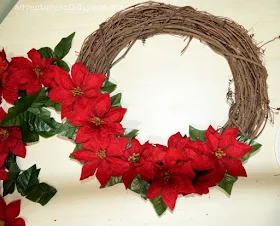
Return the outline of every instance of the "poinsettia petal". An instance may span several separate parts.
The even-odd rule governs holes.
[[[110,141],[109,145],[107,149],[107,156],[119,156],[123,155],[124,151],[125,150],[127,145],[129,141],[129,139],[127,138],[112,138]]]
[[[11,60],[11,66],[14,67],[21,69],[32,69],[32,64],[27,58],[21,57],[12,57]]]
[[[33,63],[34,64],[40,67],[42,66],[41,63],[42,59],[40,54],[38,50],[37,52],[37,50],[33,48],[33,49],[30,50],[27,54],[29,59],[31,59]]]
[[[80,63],[76,63],[72,66],[71,71],[72,78],[73,82],[76,87],[81,87],[82,84],[84,80],[88,75],[89,74],[87,69],[86,68],[83,64],[79,62]]]
[[[94,135],[95,131],[91,128],[93,127],[90,127],[86,125],[86,126],[81,127],[78,129],[75,141],[77,143],[83,143],[88,141],[94,138]]]
[[[209,146],[205,143],[202,141],[199,140],[195,141],[189,142],[187,146],[192,149],[198,153],[202,153],[206,155],[212,155],[213,150],[211,150]]]
[[[122,121],[123,118],[125,113],[126,113],[127,109],[123,108],[111,108],[109,112],[104,116],[103,121],[108,122],[118,122]]]
[[[162,200],[170,210],[173,210],[175,208],[176,202],[178,195],[179,194],[170,188],[164,188],[162,191]]]
[[[247,177],[247,175],[246,171],[243,166],[241,161],[236,159],[226,158],[222,158],[222,162],[226,169],[228,174],[230,174],[232,176],[239,177],[237,176]]]
[[[177,132],[177,133],[169,137],[168,142],[168,147],[170,147],[177,148],[177,145],[183,138],[180,132]]]
[[[193,149],[187,148],[183,151],[185,151],[186,155],[190,160],[192,167],[193,168],[197,170],[206,170],[212,168],[213,168],[213,158],[212,158],[209,156],[195,152]]]
[[[238,128],[230,128],[228,129],[227,129],[222,133],[221,138],[219,143],[219,147],[222,149],[225,149],[233,143],[236,142],[236,138],[238,133]]]
[[[107,124],[102,124],[101,127],[100,131],[101,135],[107,134],[111,134],[123,136],[124,133],[122,125],[119,123],[105,123]]]
[[[252,150],[252,147],[246,144],[239,142],[234,141],[232,145],[228,148],[225,151],[226,155],[229,156],[236,158],[241,158],[246,154]]]
[[[22,218],[18,218],[14,220],[10,225],[11,226],[25,226],[26,225],[24,219]]]
[[[16,146],[12,149],[9,150],[15,155],[20,157],[25,158],[26,154],[26,147],[22,141],[18,141]]]
[[[106,113],[110,110],[111,106],[110,98],[109,94],[104,94],[100,95],[97,99],[94,108],[95,106],[95,115],[98,117],[103,118]]]
[[[85,126],[87,122],[88,116],[86,112],[74,111],[70,112],[69,111],[66,115],[66,116],[70,123],[76,126]],[[92,126],[90,130],[91,132],[91,130],[95,130],[96,129]],[[88,125],[87,127],[89,127]]]
[[[6,159],[8,155],[8,151],[5,153],[1,153],[0,151],[0,168],[2,168]],[[1,147],[0,149],[1,151]]]
[[[105,161],[101,161],[101,162],[98,168],[96,175],[96,177],[99,181],[102,187],[105,187],[112,175],[112,171],[111,166],[105,159]]]
[[[82,86],[83,90],[94,89],[99,90],[105,80],[106,76],[101,74],[88,74],[90,75],[86,77],[83,82]]]
[[[1,106],[0,109],[0,123],[7,114]]]
[[[11,127],[13,128],[9,130],[10,136],[11,136],[15,139],[19,139],[18,140],[22,139],[22,134],[19,128],[17,127]]]
[[[64,100],[68,98],[73,98],[74,100],[74,98],[70,90],[66,89],[62,87],[56,87],[52,89],[51,90],[48,94],[48,96],[53,102],[60,103],[64,101]]]
[[[123,181],[124,184],[126,189],[129,188],[130,185],[133,180],[137,175],[137,173],[134,169],[130,169],[125,172],[124,173],[122,177]]]
[[[21,201],[19,200],[15,200],[17,201],[14,201],[10,203],[6,206],[6,220],[8,224],[10,223],[19,215],[20,211],[20,207]]]
[[[147,193],[147,198],[150,199],[154,199],[158,197],[161,193],[162,189],[162,185],[159,183],[157,182],[159,181],[153,181],[150,186]]]
[[[88,151],[81,149],[79,150],[74,152],[70,155],[80,162],[87,162],[92,161],[96,159],[100,159],[99,158],[94,152]]]
[[[174,167],[170,169],[170,171],[172,174],[173,175],[177,175],[188,176],[190,178],[194,178],[196,175],[193,170],[190,163],[188,162],[180,162],[178,163],[174,166]]]
[[[154,177],[154,169],[155,167],[153,163],[151,162],[145,162],[144,164],[136,169],[137,171],[140,175],[143,180],[148,181],[153,179]]]
[[[91,138],[91,139],[85,142],[83,142],[83,147],[89,150],[93,151],[104,150],[104,148],[101,148],[98,142],[93,138]]]
[[[97,167],[100,163],[100,162],[97,158],[96,160],[89,162],[87,162],[87,163],[83,165],[82,170],[81,177],[80,175],[80,180],[83,180],[89,177],[94,175],[96,171]]]
[[[98,90],[93,89],[89,89],[84,91],[83,89],[83,97],[91,99],[98,97],[99,93],[100,94]]]
[[[220,136],[218,132],[211,126],[209,126],[205,133],[205,138],[207,141],[207,142],[213,151],[216,151],[218,149],[219,145],[219,138]]]
[[[129,165],[127,162],[117,158],[112,157],[108,157],[106,158],[107,162],[111,165],[112,173],[111,177],[112,176],[118,176],[116,177],[122,176],[124,172],[128,169]]]

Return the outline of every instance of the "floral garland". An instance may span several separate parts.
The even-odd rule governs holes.
[[[83,164],[80,181],[95,175],[102,188],[111,186],[122,182],[125,188],[137,193],[143,198],[151,201],[158,215],[162,214],[167,208],[174,209],[178,195],[196,194],[200,195],[208,193],[210,187],[219,186],[230,195],[234,183],[238,177],[247,177],[246,172],[242,164],[249,158],[251,154],[259,149],[261,145],[241,135],[237,128],[229,128],[220,133],[211,126],[205,131],[189,127],[189,136],[183,135],[179,132],[169,137],[167,145],[153,144],[148,141],[142,145],[136,137],[138,131],[123,128],[121,122],[127,110],[121,107],[121,94],[110,95],[116,88],[115,84],[107,80],[105,75],[89,73],[85,66],[81,62],[73,65],[69,75],[69,67],[63,59],[70,49],[75,32],[69,36],[62,39],[54,49],[45,47],[38,50],[32,49],[27,54],[29,59],[22,57],[13,57],[9,63],[3,49],[0,56],[0,70],[1,86],[0,93],[4,100],[13,105],[6,113],[1,107],[0,112],[0,180],[3,180],[3,196],[14,193],[15,189],[23,196],[32,201],[43,205],[47,204],[56,193],[56,189],[45,183],[40,183],[38,178],[40,170],[35,165],[26,170],[21,170],[17,164],[16,157],[26,157],[26,144],[38,141],[40,136],[49,137],[59,134],[68,138],[76,143],[76,147],[70,157]],[[25,225],[23,218],[16,218],[19,214],[20,200],[7,204],[1,196],[0,201],[0,221],[8,225]],[[61,113],[62,124],[50,117],[49,107]]]

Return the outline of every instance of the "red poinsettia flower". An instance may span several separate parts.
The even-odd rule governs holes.
[[[26,148],[24,144],[21,139],[22,135],[20,129],[17,127],[1,127],[0,125],[0,168],[3,166],[6,159],[9,153],[10,152],[17,156],[24,158],[26,154]],[[6,114],[2,108],[0,108],[0,122]]]
[[[123,135],[123,128],[120,123],[127,109],[117,107],[115,108],[111,108],[110,98],[109,94],[101,94],[96,100],[93,104],[89,106],[88,110],[80,111],[75,111],[68,114],[68,119],[72,124],[78,126],[82,126],[78,130],[77,135],[75,141],[77,143],[83,143],[84,146],[88,142],[95,142],[95,140],[106,139],[108,135],[112,134],[117,135]]]
[[[174,209],[178,195],[181,194],[185,195],[193,193],[195,191],[190,178],[195,178],[195,174],[192,169],[190,164],[186,161],[182,161],[184,154],[180,150],[170,149],[164,148],[164,146],[158,145],[152,150],[152,156],[155,163],[157,167],[156,169],[154,178],[151,184],[147,193],[147,198],[153,199],[161,195],[164,203],[172,210]]]
[[[191,144],[190,138],[184,137],[178,132],[170,137],[168,141],[168,147],[177,150],[181,150],[185,155],[187,159],[191,164],[192,168],[198,170],[205,170],[213,168],[213,164],[214,164],[211,158],[207,155],[206,155],[199,151],[202,148],[207,148],[207,147],[204,143],[200,141],[196,142],[196,146],[192,145]]]
[[[252,150],[252,147],[246,144],[237,141],[236,139],[238,132],[238,128],[230,128],[225,130],[221,135],[210,125],[205,134],[205,138],[207,142],[208,148],[200,149],[200,151],[209,156],[210,156],[216,160],[214,161],[218,161],[217,169],[224,173],[226,172],[233,176],[242,176],[246,177],[247,175],[242,163],[239,159],[243,157],[244,155]]]
[[[24,219],[20,218],[16,218],[19,216],[20,212],[20,207],[21,201],[19,200],[12,202],[7,205],[6,204],[2,196],[0,196],[0,225],[11,226],[25,226],[25,222]]]
[[[50,64],[55,60],[51,58],[42,58],[39,52],[35,49],[31,49],[28,53],[29,60],[23,57],[13,57],[11,61],[11,67],[15,69],[11,75],[16,79],[20,90],[26,90],[27,94],[31,94],[36,92],[41,89],[42,85],[46,87],[52,88],[55,84],[54,78],[56,70],[60,67],[55,66]]]
[[[129,166],[128,170],[123,173],[123,183],[127,189],[135,177],[139,174],[143,180],[148,181],[154,178],[154,165],[151,158],[150,151],[151,144],[147,142],[143,145],[142,146],[138,140],[134,138],[135,139],[132,139],[130,148],[125,151],[122,157],[123,160],[128,162]]]
[[[2,89],[3,97],[8,103],[14,104],[14,103],[18,98],[18,82],[16,77],[12,76],[15,71],[16,73],[17,69],[15,68],[9,67],[7,71],[0,75],[0,80],[2,85]]]
[[[56,71],[55,80],[58,86],[52,89],[49,94],[49,98],[54,102],[58,103],[62,103],[62,118],[66,117],[66,113],[78,108],[85,109],[89,102],[95,99],[100,93],[99,91],[105,79],[105,76],[100,74],[90,74],[86,68],[82,63],[77,63],[72,66],[71,72],[71,76],[65,71],[61,69]]]
[[[7,60],[6,58],[6,54],[3,48],[2,51],[0,53],[0,75],[6,71],[8,67],[8,65],[9,65]]]
[[[82,180],[94,175],[96,171],[96,176],[100,183],[102,187],[105,187],[111,176],[121,176],[126,171],[128,167],[128,163],[124,161],[120,158],[123,154],[130,139],[124,138],[114,138],[114,136],[110,136],[109,142],[99,142],[101,143],[93,142],[89,144],[91,145],[84,147],[88,149],[88,150],[81,149],[71,154],[74,158],[80,162],[85,163],[83,166],[81,175],[80,180]]]

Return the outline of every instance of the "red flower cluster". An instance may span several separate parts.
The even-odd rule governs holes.
[[[25,226],[25,222],[24,219],[20,218],[16,218],[19,216],[20,212],[20,207],[21,201],[19,200],[12,202],[7,205],[6,204],[2,196],[0,196],[0,225],[11,226]]]
[[[93,120],[93,126],[90,125],[90,120],[88,120],[86,130],[84,125],[79,129],[89,134],[81,134],[76,139],[83,143],[83,148],[71,154],[75,159],[84,164],[80,180],[82,180],[95,174],[102,187],[106,185],[111,176],[122,176],[126,188],[128,188],[134,178],[138,175],[144,180],[151,184],[147,193],[147,198],[152,199],[156,198],[161,195],[163,202],[173,211],[178,195],[197,194],[205,194],[209,192],[209,187],[214,186],[222,180],[226,172],[233,176],[246,176],[246,172],[239,159],[253,149],[249,146],[236,140],[238,129],[234,128],[225,130],[221,135],[210,126],[205,133],[206,142],[200,141],[191,141],[190,138],[183,137],[180,133],[176,133],[169,138],[167,147],[159,144],[153,145],[147,142],[141,145],[137,139],[133,138],[128,146],[128,138],[115,137],[109,134],[109,140],[96,138],[95,134],[100,134],[100,130],[94,129],[96,125]],[[108,131],[114,134],[117,131]]]
[[[10,152],[15,155],[20,157],[25,158],[26,154],[26,149],[25,144],[21,141],[22,136],[21,132],[19,128],[14,126],[12,127],[1,127],[0,125],[0,180],[7,180],[8,178],[7,173],[4,168],[4,163],[9,153]],[[6,113],[1,107],[0,110],[0,122],[5,117]]]

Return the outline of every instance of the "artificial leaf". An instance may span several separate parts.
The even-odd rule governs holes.
[[[117,94],[111,97],[111,106],[114,107],[121,107],[121,100],[122,94],[120,93]]]
[[[156,197],[158,198],[152,199],[150,201],[153,205],[154,208],[158,215],[159,216],[160,216],[166,211],[167,207],[163,201],[162,202],[162,197],[160,196]]]
[[[45,104],[45,107],[49,107],[53,108],[58,112],[62,111],[61,110],[61,103],[56,103],[49,99]]]
[[[129,189],[134,192],[138,194],[140,194],[141,197],[146,199],[146,195],[150,185],[151,184],[141,179],[142,178],[138,175],[139,176],[135,177],[130,186]]]
[[[191,126],[189,126],[189,135],[192,141],[200,140],[205,142],[206,141],[205,138],[204,133],[205,135],[205,130],[199,130]]]
[[[68,73],[70,70],[70,68],[66,62],[62,60],[60,60],[57,62],[57,66],[60,66],[58,67],[65,69]]]
[[[28,192],[33,190],[36,189],[39,183],[39,179],[38,178],[40,171],[40,169],[37,169],[36,165],[34,165],[28,169],[24,171],[17,177],[16,184],[18,192],[23,196],[26,196]]]
[[[43,206],[47,204],[50,200],[57,192],[57,190],[53,187],[45,183],[40,183],[35,190],[28,192],[26,198],[34,202],[40,203]]]
[[[255,141],[245,137],[241,134],[237,136],[237,141],[244,143],[252,147],[252,150],[246,154],[241,158],[239,159],[243,162],[249,159],[250,155],[255,152],[259,149],[260,149],[262,145],[256,142]]]
[[[9,180],[15,180],[20,172],[20,168],[19,168],[17,163],[16,160],[16,156],[11,154],[10,153],[7,159],[6,159],[4,164],[6,169],[8,170],[8,174]]]
[[[123,182],[122,179],[122,177],[111,177],[109,181],[108,182],[105,187],[111,187],[112,186]]]
[[[33,131],[30,130],[30,127],[28,123],[23,123],[20,127],[20,128],[22,135],[22,140],[24,143],[28,143],[37,142],[39,140],[39,136],[37,132]]]
[[[79,128],[73,125],[67,120],[65,123],[61,124],[61,125],[57,130],[57,134],[63,136],[64,136],[70,139],[74,140],[78,129]]]
[[[72,34],[67,37],[63,38],[58,44],[55,48],[54,51],[54,57],[61,60],[62,59],[67,55],[70,50],[72,45],[72,41],[75,34],[75,32],[72,33]]]
[[[15,184],[16,184],[15,180],[11,180],[9,179],[4,181],[3,182],[3,197],[7,196],[6,195],[14,193],[15,189]]]
[[[54,54],[53,50],[49,47],[43,47],[38,50],[40,53],[42,58],[54,58]]]
[[[236,182],[238,178],[236,177],[234,177],[226,173],[223,180],[217,185],[222,188],[227,194],[231,195],[232,188],[234,183]]]
[[[101,92],[106,93],[110,93],[114,91],[116,89],[117,85],[113,83],[108,80],[106,80],[100,90]]]
[[[135,129],[131,130],[130,129],[124,128],[124,137],[132,139],[133,138],[137,136],[139,131],[140,130]]]

